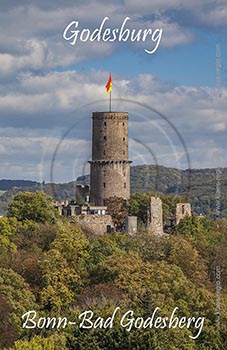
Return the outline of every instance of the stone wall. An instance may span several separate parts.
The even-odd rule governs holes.
[[[90,199],[94,204],[99,206],[106,205],[106,199],[113,196],[120,197],[126,199],[130,199],[130,163],[127,161],[97,161],[91,163],[91,195]]]
[[[158,235],[162,235],[163,233],[163,219],[162,202],[160,198],[156,197],[151,197],[150,200],[149,208],[148,209],[148,230],[153,233]]]
[[[125,220],[125,227],[126,231],[129,235],[133,235],[137,233],[137,216],[127,216]]]
[[[88,198],[89,200],[90,190],[90,185],[86,185],[78,184],[76,186],[76,201],[78,202],[82,202],[87,201]]]
[[[80,215],[76,217],[76,220],[78,224],[81,228],[86,234],[90,234],[96,236],[101,236],[108,232],[108,228],[106,227],[113,228],[114,227],[112,219],[110,215],[95,215],[97,214],[91,215],[88,214],[84,215]]]
[[[177,203],[176,208],[176,224],[179,224],[180,220],[182,219],[186,216],[192,217],[191,216],[191,204],[189,203]]]

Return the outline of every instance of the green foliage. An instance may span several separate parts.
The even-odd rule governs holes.
[[[113,197],[108,198],[106,201],[106,205],[108,210],[108,214],[112,216],[113,222],[117,228],[122,228],[124,224],[125,220],[125,216],[126,217],[128,213],[127,209],[127,205],[126,200],[120,197],[113,196]]]
[[[140,229],[136,236],[132,237],[131,241],[132,241],[134,251],[138,252],[143,261],[150,261],[162,260],[166,258],[169,248],[168,241],[165,237],[159,236],[153,235],[155,234],[148,232],[145,228],[144,230]]]
[[[22,221],[31,220],[40,223],[50,222],[56,219],[57,216],[57,212],[53,206],[51,197],[49,197],[44,193],[38,191],[34,193],[28,192],[21,192],[14,196],[10,203],[8,207],[8,217],[15,217],[18,221]]]
[[[147,213],[149,202],[150,194],[146,193],[148,194],[135,193],[130,199],[128,205],[128,207],[129,215],[133,215],[137,216],[141,223],[146,224],[147,222]]]
[[[20,327],[21,321],[21,316],[28,310],[33,309],[36,307],[34,295],[31,292],[28,284],[26,284],[23,278],[12,270],[10,269],[0,268],[0,294],[5,301],[11,308],[10,317],[10,321],[13,326],[19,334],[23,331]]]
[[[147,213],[149,206],[150,197],[152,196],[156,196],[157,193],[151,192],[147,193],[136,193],[133,195],[131,197],[128,204],[129,215],[133,215],[137,216],[141,223],[146,224],[147,222]],[[176,204],[184,201],[184,198],[178,196],[170,195],[165,196],[161,194],[157,194],[161,198],[163,205],[163,218],[164,222],[165,222],[175,214],[175,212]]]
[[[17,247],[17,249],[8,253],[4,255],[4,261],[2,258],[2,266],[6,267],[11,268],[16,272],[21,275],[30,286],[36,296],[41,288],[42,280],[42,273],[39,262],[41,261],[45,252],[49,250],[51,244],[55,238],[57,233],[57,225],[48,223],[44,224],[38,224],[31,221],[27,221],[23,223],[18,222],[15,234],[11,238],[11,244]],[[9,218],[10,220],[13,218]]]
[[[223,220],[212,222],[208,219],[195,216],[183,219],[176,227],[172,235],[156,236],[141,229],[136,236],[131,237],[124,234],[108,234],[101,237],[86,236],[77,225],[75,220],[58,219],[52,224],[51,215],[42,213],[38,216],[30,213],[37,198],[35,192],[23,206],[20,199],[20,205],[15,212],[29,213],[19,220],[11,216],[0,220],[0,240],[1,244],[0,277],[0,312],[3,316],[0,323],[0,347],[15,350],[93,350],[115,349],[134,350],[202,350],[206,349],[221,350],[226,349],[227,319],[227,239],[227,223]],[[78,315],[85,310],[93,310],[96,317],[109,317],[117,305],[121,308],[113,328],[79,329],[78,324],[57,331],[52,329],[26,330],[20,329],[21,317],[25,311],[35,309],[40,316],[65,316],[72,320],[77,320]],[[188,317],[205,316],[206,320],[201,335],[195,340],[188,337],[196,332],[192,329],[133,329],[130,333],[119,325],[120,314],[133,309],[135,317],[149,317],[156,307],[160,307],[160,316],[169,316],[176,306],[179,307],[179,315]],[[141,222],[146,222],[146,211],[149,199],[149,194],[135,194],[130,201],[129,206],[130,213],[139,215]],[[215,270],[218,265],[221,270],[221,329],[219,333],[216,328],[216,317]],[[166,221],[174,212],[176,203],[180,200],[171,196],[162,197],[164,204],[164,217]],[[42,208],[38,206],[40,214]],[[38,218],[42,217],[41,223]]]
[[[11,241],[11,237],[14,235],[15,235],[17,227],[17,220],[14,218],[9,218],[3,217],[1,218],[0,219],[0,257],[8,252],[15,251],[16,249],[16,245]]]
[[[10,313],[12,312],[12,307],[5,300],[1,294],[0,295],[0,313],[1,317],[0,326],[0,335],[1,333],[0,342],[0,349],[11,346],[17,338],[17,334],[15,326],[13,325],[11,321],[11,317]]]
[[[70,349],[75,350],[103,350],[107,349],[112,350],[118,349],[131,350],[163,350],[167,349],[174,350],[197,350],[197,349],[193,341],[186,337],[182,337],[182,331],[176,330],[172,330],[172,333],[168,330],[165,332],[156,330],[138,329],[128,332],[121,327],[116,325],[113,329],[95,330],[91,333],[87,333],[80,331],[75,332],[75,335],[69,343]]]
[[[196,215],[193,214],[191,217],[187,216],[181,220],[177,226],[176,227],[176,233],[183,234],[181,235],[188,236],[195,235],[205,233],[210,229],[210,222],[205,218],[200,218]]]
[[[208,277],[207,268],[205,261],[201,258],[197,249],[193,247],[191,243],[184,238],[180,236],[174,236],[169,239],[169,252],[168,261],[172,264],[174,264],[181,268],[187,278],[193,282],[197,287],[208,286],[210,285]]]
[[[208,216],[213,219],[216,217],[216,200],[215,196],[216,190],[216,173],[217,169],[195,169],[181,170],[162,166],[148,165],[131,166],[131,172],[130,176],[131,182],[131,194],[140,193],[158,193],[166,195],[178,196],[187,198],[189,193],[194,212],[198,215],[201,213]],[[7,209],[7,205],[12,198],[19,192],[26,191],[34,192],[42,189],[47,195],[55,195],[55,200],[65,200],[75,198],[75,181],[63,184],[44,184],[41,189],[41,185],[37,183],[18,181],[14,182],[7,180],[6,186],[1,188],[8,190],[0,197],[0,214],[5,214]],[[220,218],[227,218],[227,172],[227,168],[223,168],[220,178],[221,190],[221,199]],[[80,182],[90,184],[89,176],[86,175],[77,180]]]
[[[15,343],[15,347],[10,350],[67,350],[66,345],[66,340],[64,336],[62,335],[55,334],[47,338],[44,338],[40,336],[35,336],[30,340],[20,340]]]
[[[118,255],[122,254],[122,251],[128,251],[133,249],[134,244],[132,240],[127,236],[122,234],[116,233],[114,233],[110,235],[105,235],[101,237],[93,239],[91,239],[89,243],[90,253],[90,257],[89,262],[93,265],[95,265],[100,262],[106,259],[106,257],[110,256],[111,255]]]
[[[78,268],[78,266],[84,266],[84,261],[88,258],[89,254],[88,252],[89,248],[89,242],[86,236],[76,224],[77,223],[68,223],[70,222],[61,223],[59,222],[57,226],[57,234],[55,240],[51,243],[51,248],[58,250],[67,261],[69,265],[75,268]]]
[[[41,299],[41,305],[44,309],[51,310],[55,312],[60,312],[61,310],[65,310],[71,306],[75,296],[78,294],[80,289],[82,285],[82,280],[80,274],[74,269],[69,266],[66,259],[62,255],[58,250],[52,249],[47,253],[45,254],[43,259],[40,264],[41,264],[42,273],[43,279],[43,286],[40,297]]]
[[[41,292],[41,302],[42,308],[59,312],[68,308],[73,303],[74,299],[79,293],[87,278],[87,274],[85,266],[86,260],[89,256],[88,249],[88,240],[79,228],[75,224],[71,224],[68,222],[63,223],[58,223],[57,228],[57,234],[55,239],[52,243],[49,251],[45,253],[40,263],[43,279],[43,288]]]

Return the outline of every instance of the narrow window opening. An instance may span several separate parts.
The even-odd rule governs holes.
[[[104,140],[106,140],[106,136],[104,136]]]
[[[126,183],[124,183],[124,188],[126,188]]]
[[[104,181],[103,183],[103,187],[105,188],[106,187],[106,183]]]

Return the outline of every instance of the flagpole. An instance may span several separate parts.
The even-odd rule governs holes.
[[[106,92],[109,93],[110,97],[109,95],[109,112],[111,112],[111,101],[112,103],[111,98],[111,94],[112,84],[112,80],[111,71],[109,77],[107,84],[106,85]]]
[[[110,90],[110,94],[109,105],[109,112],[111,112],[111,92]]]

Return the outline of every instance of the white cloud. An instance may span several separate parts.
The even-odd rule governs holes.
[[[161,47],[166,48],[171,48],[183,45],[190,43],[195,40],[194,36],[189,30],[184,28],[178,24],[164,18],[161,18],[163,19],[154,22],[154,26],[158,28],[163,28],[163,38],[161,42]]]
[[[78,1],[62,0],[38,2],[23,0],[19,3],[13,0],[8,4],[0,4],[1,11],[0,16],[1,27],[0,38],[0,75],[3,81],[0,85],[0,150],[1,162],[0,177],[16,177],[37,179],[37,173],[48,180],[51,159],[64,132],[68,131],[66,138],[60,145],[56,160],[56,181],[70,180],[81,174],[84,163],[90,155],[89,143],[91,122],[90,117],[92,110],[102,110],[108,108],[108,97],[105,93],[105,85],[109,72],[97,70],[83,72],[75,71],[77,63],[85,60],[103,58],[122,48],[119,44],[101,43],[78,43],[74,48],[62,39],[62,33],[65,26],[72,20],[79,20],[81,26],[97,27],[105,16],[109,16],[111,25],[118,28],[125,16],[132,17],[129,26],[137,28],[152,27],[163,27],[164,31],[161,48],[172,48],[190,43],[195,39],[194,26],[212,29],[226,26],[227,12],[227,5],[225,0],[214,1],[194,0],[188,2],[180,0],[128,1],[110,1],[107,6],[106,1]],[[185,142],[194,166],[202,167],[226,165],[226,141],[225,136],[226,126],[227,91],[223,89],[221,98],[217,99],[213,89],[205,87],[177,87],[173,84],[161,81],[151,74],[137,74],[130,81],[120,76],[114,78],[114,82],[113,101],[114,108],[128,110],[130,114],[130,135],[150,147],[161,164],[183,167],[187,166],[182,145],[173,128],[156,114],[145,107],[136,105],[135,102],[146,104],[161,112],[177,128]],[[150,157],[145,147],[134,144],[132,154],[135,162],[149,161]],[[96,99],[101,102],[81,108],[81,106]],[[120,98],[131,102],[119,100]]]
[[[140,4],[140,16],[135,12],[132,4],[125,7],[119,2],[108,3],[108,7],[101,1],[92,2],[88,1],[76,5],[72,2],[67,4],[60,2],[58,6],[44,6],[32,2],[10,6],[0,13],[1,30],[0,37],[1,50],[0,51],[0,74],[3,76],[9,75],[19,71],[32,71],[53,69],[59,67],[63,68],[82,61],[93,58],[106,57],[119,48],[119,43],[97,42],[88,42],[86,43],[78,42],[74,48],[66,42],[62,37],[63,31],[67,24],[74,20],[78,20],[80,29],[86,27],[93,29],[98,27],[105,16],[109,17],[108,25],[112,28],[119,27],[126,16],[130,16],[129,28],[157,28],[162,27],[164,30],[163,39],[160,44],[164,48],[170,48],[189,43],[194,40],[194,36],[190,30],[178,23],[177,19],[172,20],[168,15],[160,14],[159,9],[156,5],[148,12],[142,9],[147,9],[148,4],[142,1]],[[132,43],[131,48],[141,47],[140,43]],[[147,19],[151,14],[151,20]],[[144,46],[149,45],[148,41]]]
[[[216,28],[221,27],[226,27],[227,17],[227,6],[226,1],[225,3],[219,4],[214,5],[210,10],[202,12],[199,17],[198,19],[201,21],[201,24]]]
[[[42,178],[49,179],[51,159],[63,135],[67,132],[64,140],[60,143],[57,154],[54,175],[56,181],[69,181],[82,173],[84,165],[90,156],[91,118],[91,112],[95,110],[105,110],[108,105],[108,97],[105,93],[105,85],[108,72],[100,71],[91,71],[84,73],[72,71],[65,72],[54,72],[40,75],[30,74],[22,74],[10,90],[6,89],[0,97],[0,139],[1,170],[0,177],[4,176],[7,166],[9,177],[16,177],[12,170],[17,167],[17,177],[36,179],[41,170]],[[219,154],[220,165],[223,166],[227,163],[225,130],[226,124],[227,90],[223,90],[221,98],[215,99],[215,90],[205,87],[177,87],[172,84],[166,83],[149,74],[140,74],[129,80],[123,79],[119,76],[114,78],[114,97],[122,100],[113,100],[113,108],[117,110],[128,110],[130,118],[130,128],[129,132],[131,140],[138,139],[142,146],[132,142],[131,152],[134,163],[147,161],[152,162],[151,155],[148,151],[149,147],[158,159],[159,164],[182,168],[187,167],[186,157],[181,141],[170,123],[174,125],[177,129],[184,141],[193,166],[206,167],[211,167],[217,164],[217,154]],[[153,108],[161,113],[168,119],[169,123],[147,107],[135,104],[137,102]],[[103,101],[89,106],[80,106],[95,99]],[[32,176],[32,165],[35,169]]]
[[[202,7],[208,7],[212,5],[217,4],[217,1],[211,0],[207,0],[206,3],[202,0],[195,0],[187,1],[187,2],[183,0],[153,0],[152,2],[148,0],[142,0],[139,2],[135,0],[125,0],[124,3],[127,8],[136,11],[140,10],[140,12],[149,11],[165,11],[171,9],[179,10],[186,9],[188,10],[191,9],[195,10],[195,12]]]
[[[64,139],[57,153],[55,160],[53,157],[59,143],[60,137],[54,136],[49,130],[49,135],[47,130],[41,132],[49,136],[40,136],[40,132],[28,132],[28,136],[19,128],[15,133],[15,129],[8,130],[8,136],[0,135],[0,153],[1,161],[0,178],[13,178],[32,179],[41,181],[44,179],[51,181],[51,166],[53,166],[53,180],[60,182],[65,180],[69,181],[76,178],[78,174],[82,174],[84,162],[88,160],[90,156],[90,142],[82,139]]]

